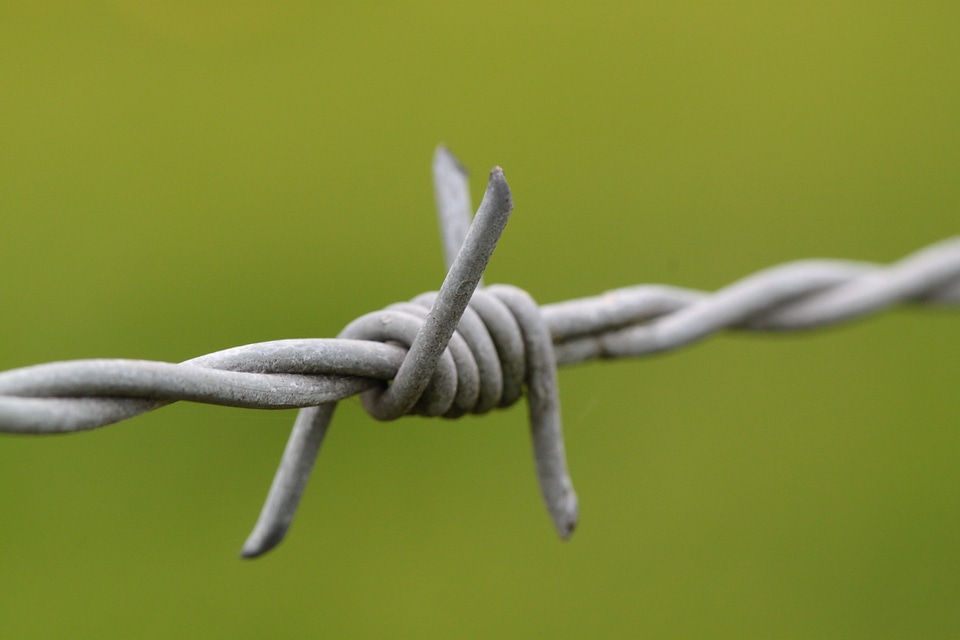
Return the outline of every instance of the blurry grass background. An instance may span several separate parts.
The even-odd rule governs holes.
[[[476,203],[490,166],[503,165],[516,199],[515,211],[486,279],[517,284],[545,303],[625,285],[656,282],[713,289],[762,267],[807,256],[889,261],[957,231],[960,89],[960,4],[952,2],[664,3],[440,3],[174,2],[116,0],[0,3],[0,369],[72,358],[123,357],[176,361],[242,343],[292,337],[329,337],[360,314],[438,287],[443,275],[429,170],[434,145],[445,141],[472,170]],[[5,638],[514,637],[948,638],[960,632],[960,396],[957,392],[958,316],[950,311],[900,310],[838,329],[801,335],[720,337],[662,357],[563,369],[560,379],[570,464],[582,505],[582,524],[570,543],[557,542],[537,493],[522,406],[474,420],[373,422],[354,401],[342,404],[290,537],[276,552],[251,563],[236,557],[257,515],[294,415],[180,404],[105,430],[65,438],[0,437],[0,635]]]

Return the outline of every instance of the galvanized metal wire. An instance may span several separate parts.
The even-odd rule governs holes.
[[[960,237],[944,240],[888,265],[842,260],[802,260],[765,269],[714,292],[659,285],[628,287],[592,297],[539,306],[527,292],[509,285],[482,286],[481,277],[512,210],[511,194],[501,169],[492,170],[485,196],[472,223],[466,172],[442,146],[434,157],[434,181],[449,274],[439,290],[358,318],[333,339],[280,340],[236,347],[178,363],[115,359],[85,360],[42,364],[0,373],[0,432],[27,434],[67,433],[102,427],[181,400],[229,406],[268,409],[301,408],[259,520],[241,552],[246,558],[261,555],[279,543],[287,532],[338,401],[357,394],[372,417],[388,421],[410,414],[453,418],[512,405],[526,392],[537,473],[545,503],[561,538],[570,537],[577,523],[578,503],[566,467],[556,375],[556,366],[607,358],[635,357],[680,348],[720,331],[797,331],[835,324],[872,314],[897,304],[960,305]]]

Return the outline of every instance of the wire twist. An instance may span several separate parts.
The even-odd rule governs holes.
[[[634,357],[683,347],[721,330],[780,331],[809,329],[848,321],[903,302],[944,305],[960,305],[960,237],[941,241],[890,265],[838,260],[804,260],[768,268],[714,292],[655,285],[622,288],[593,297],[540,306],[525,291],[509,285],[482,286],[482,275],[512,210],[512,197],[501,169],[492,170],[485,196],[472,223],[466,172],[442,146],[435,155],[433,172],[448,272],[441,289],[366,315],[348,324],[336,339],[283,340],[247,345],[212,353],[177,364],[136,360],[85,360],[37,365],[0,373],[0,432],[31,434],[67,433],[110,425],[179,400],[252,408],[301,408],[260,516],[241,553],[245,558],[261,555],[280,542],[289,528],[338,401],[360,393],[364,408],[376,419],[392,420],[411,413],[452,418],[515,404],[526,388],[537,473],[545,503],[561,539],[572,535],[579,508],[566,466],[555,367],[602,358]]]

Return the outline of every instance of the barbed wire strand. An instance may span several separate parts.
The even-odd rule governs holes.
[[[858,318],[900,303],[960,305],[960,237],[943,240],[890,265],[842,260],[802,260],[762,270],[713,293],[658,284],[628,287],[592,297],[539,306],[525,291],[508,285],[481,286],[482,274],[512,209],[512,198],[501,169],[493,169],[482,203],[472,223],[467,173],[443,146],[434,156],[433,175],[448,274],[439,290],[364,316],[349,324],[336,339],[290,339],[247,345],[208,354],[178,364],[137,360],[105,359],[49,363],[0,372],[0,432],[31,434],[69,433],[110,425],[179,400],[247,408],[301,408],[259,519],[241,552],[244,557],[259,556],[280,543],[289,528],[338,401],[360,393],[364,408],[377,419],[391,420],[410,413],[451,418],[513,405],[527,388],[534,454],[541,491],[560,538],[570,537],[577,521],[577,500],[566,468],[555,367],[604,358],[634,357],[680,348],[724,329],[767,332],[811,329]]]

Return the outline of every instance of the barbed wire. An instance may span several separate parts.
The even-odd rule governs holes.
[[[527,292],[509,285],[482,286],[482,275],[512,210],[512,196],[501,169],[495,167],[473,222],[466,173],[449,151],[440,146],[434,158],[433,173],[448,272],[441,289],[360,317],[346,326],[336,339],[291,339],[252,344],[204,355],[178,364],[138,360],[100,359],[49,363],[0,372],[0,432],[27,434],[69,433],[106,426],[181,400],[244,408],[301,408],[259,518],[242,551],[244,557],[257,557],[277,545],[288,531],[338,401],[360,393],[364,408],[378,420],[392,420],[408,414],[453,418],[515,404],[526,390],[537,475],[544,500],[561,539],[572,535],[579,508],[566,465],[556,375],[557,366],[608,358],[635,357],[679,348],[722,330],[789,331],[810,329],[858,318],[900,303],[960,305],[960,236],[936,243],[889,265],[841,260],[801,260],[759,271],[715,292],[655,285],[621,288],[597,296],[539,306]]]

